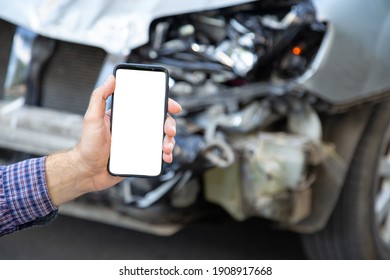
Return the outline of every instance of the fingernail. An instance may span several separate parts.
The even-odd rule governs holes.
[[[178,106],[180,109],[180,111],[182,111],[182,107],[177,101],[173,100]]]
[[[178,102],[173,99],[170,98],[170,102],[172,102],[172,103],[177,105],[179,107],[180,111],[182,111],[182,107]]]

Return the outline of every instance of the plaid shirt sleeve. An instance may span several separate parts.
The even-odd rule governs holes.
[[[40,224],[44,224],[52,220],[57,215],[57,210],[51,202],[48,192],[46,181],[45,164],[46,157],[26,160],[15,164],[4,166],[0,166],[0,236],[28,227]]]

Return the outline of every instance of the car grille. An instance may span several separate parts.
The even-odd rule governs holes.
[[[44,68],[41,83],[41,106],[47,108],[83,115],[85,113],[91,93],[94,88],[106,55],[106,51],[94,47],[61,41],[57,41],[55,50]],[[5,21],[0,20],[0,98],[2,98],[4,90],[3,91],[13,39],[16,26]]]
[[[0,98],[1,98],[3,94],[3,90],[6,76],[7,68],[8,63],[12,44],[13,40],[13,35],[15,31],[15,26],[2,20],[0,20],[0,83],[1,87],[0,92]]]
[[[93,47],[71,43],[61,41],[57,41],[56,48],[53,55],[44,70],[42,84],[42,97],[41,105],[44,107],[83,115],[85,113],[91,93],[94,88],[100,72],[106,53],[101,49]]]

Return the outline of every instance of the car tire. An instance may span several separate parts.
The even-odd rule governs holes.
[[[315,234],[302,235],[303,246],[309,258],[314,259],[390,259],[390,101],[376,105],[360,140],[350,165],[343,189],[333,213],[325,228]]]

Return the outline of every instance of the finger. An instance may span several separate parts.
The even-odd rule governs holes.
[[[174,137],[176,134],[176,121],[169,115],[167,115],[167,117],[165,121],[164,128],[164,133],[169,136]]]
[[[173,159],[173,155],[171,154],[169,154],[163,153],[163,160],[167,163],[172,163]]]
[[[104,117],[105,112],[106,100],[113,92],[115,87],[115,79],[113,75],[110,75],[106,80],[103,85],[100,86],[94,90],[91,96],[91,97],[86,115],[88,117],[93,117],[100,118]]]
[[[168,101],[168,112],[172,114],[176,114],[181,112],[182,110],[182,108],[180,104],[173,100],[174,99],[169,98]]]
[[[163,152],[167,154],[168,154],[172,153],[175,145],[175,141],[174,137],[166,136],[165,135],[163,142]]]
[[[103,85],[106,89],[104,92],[104,94],[103,98],[106,99],[113,94],[113,93],[115,89],[116,80],[114,76],[112,74],[110,75],[109,75]]]

